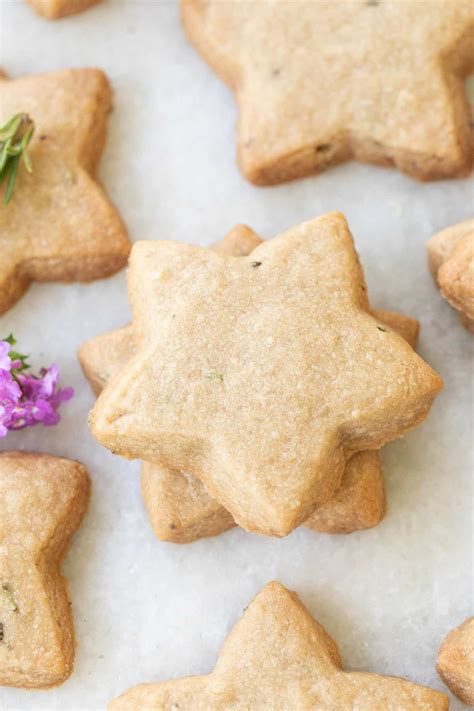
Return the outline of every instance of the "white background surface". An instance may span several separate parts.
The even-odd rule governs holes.
[[[18,305],[0,319],[0,335],[13,331],[37,367],[57,361],[63,369],[63,382],[75,386],[76,398],[64,407],[62,423],[52,430],[38,428],[9,436],[0,447],[34,449],[81,460],[90,468],[94,494],[89,511],[63,568],[70,582],[77,636],[76,672],[60,689],[43,692],[0,689],[1,710],[32,709],[97,710],[132,684],[211,671],[222,641],[251,598],[274,577],[298,592],[312,613],[338,641],[347,668],[397,675],[445,690],[434,669],[437,649],[445,633],[472,613],[472,353],[473,341],[434,287],[426,266],[425,243],[433,232],[470,215],[473,205],[472,180],[419,184],[391,170],[349,163],[316,177],[275,188],[254,188],[239,175],[234,160],[235,108],[231,94],[190,47],[181,30],[175,2],[107,2],[76,17],[53,23],[37,18],[23,0],[1,0],[1,64],[12,77],[67,67],[98,66],[107,71],[115,89],[115,107],[100,175],[120,209],[134,240],[165,238],[210,245],[237,222],[246,222],[266,238],[328,210],[342,209],[348,217],[364,264],[373,304],[415,315],[422,323],[420,351],[445,380],[445,388],[424,425],[383,450],[390,514],[378,528],[346,537],[316,534],[302,528],[283,540],[266,539],[236,529],[219,537],[183,546],[161,543],[153,537],[139,495],[138,464],[121,460],[100,447],[89,434],[85,421],[94,399],[75,358],[76,347],[85,339],[128,321],[125,274],[89,286],[34,285]],[[464,708],[454,700],[451,709]]]

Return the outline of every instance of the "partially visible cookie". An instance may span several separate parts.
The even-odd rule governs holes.
[[[86,470],[80,463],[43,454],[16,452],[0,452],[0,685],[28,688],[46,688],[63,683],[72,672],[75,646],[71,607],[65,579],[60,574],[59,565],[67,550],[71,536],[80,525],[90,497],[90,482]]]
[[[474,219],[469,219],[449,227],[434,235],[427,244],[429,265],[433,275],[437,281],[443,296],[459,313],[463,325],[474,333]]]
[[[439,269],[447,260],[459,241],[474,231],[474,218],[467,219],[446,228],[438,232],[432,236],[427,245],[429,268],[435,278]]]
[[[234,92],[239,111],[237,134],[238,162],[246,178],[258,185],[274,184],[313,174],[349,159],[395,167],[417,178],[426,180],[467,175],[472,165],[470,112],[462,80],[474,65],[472,46],[473,16],[471,0],[412,2],[405,0],[355,0],[351,2],[262,0],[250,2],[223,2],[219,0],[181,0],[182,21],[187,35],[201,55]]]
[[[100,394],[109,380],[120,371],[120,369],[136,354],[136,340],[132,323],[120,328],[96,336],[81,344],[77,354],[82,369],[96,396]]]
[[[189,543],[204,537],[214,536],[223,533],[236,525],[230,513],[208,494],[202,482],[190,474],[164,468],[146,462],[142,464],[141,483],[143,499],[154,533],[160,540],[178,543]],[[386,512],[386,495],[381,461],[377,452],[364,452],[355,455],[348,461],[340,485],[333,498],[316,509],[304,523],[306,527],[321,533],[351,533],[355,531],[374,527],[382,520]]]
[[[196,477],[190,474],[144,462],[141,468],[141,486],[142,496],[153,532],[159,540],[177,543],[189,543],[202,538],[222,534],[236,525],[232,516],[227,510],[208,494],[203,483]]]
[[[347,462],[340,486],[332,499],[318,507],[304,523],[305,526],[315,531],[327,533],[349,533],[374,527],[384,518],[387,508],[385,486],[381,461],[378,452],[368,451],[356,454]]]
[[[464,703],[470,706],[474,706],[474,617],[470,617],[458,627],[450,632],[445,638],[439,650],[436,667],[440,676],[452,692],[456,696]]]
[[[58,19],[67,16],[79,13],[102,0],[27,0],[29,3],[37,13],[49,19]]]
[[[382,325],[384,324],[397,333],[408,342],[414,350],[417,345],[420,328],[420,324],[418,320],[400,313],[382,309],[375,309],[371,308],[371,313]]]
[[[139,685],[128,690],[109,704],[108,711],[179,711],[294,711],[298,710],[333,711],[447,711],[449,704],[447,696],[434,690],[396,677],[360,672],[344,672],[337,644],[311,615],[296,595],[276,581],[267,585],[248,606],[224,643],[215,668],[210,674]]]
[[[0,205],[0,314],[11,307],[22,295],[32,281],[89,281],[109,276],[125,266],[131,247],[122,220],[97,180],[96,173],[105,142],[107,121],[112,99],[110,85],[104,73],[96,69],[74,69],[10,80],[0,76],[0,124],[18,113],[27,113],[35,123],[35,130],[29,148],[33,169],[31,176],[20,165],[11,202],[5,207]]]
[[[248,226],[242,224],[238,224],[226,234],[223,239],[214,244],[211,249],[219,254],[236,257],[249,255],[252,251],[262,243],[262,239]]]

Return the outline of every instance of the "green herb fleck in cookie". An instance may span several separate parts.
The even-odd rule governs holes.
[[[14,612],[14,613],[18,612],[18,607],[15,601],[14,594],[10,584],[7,582],[2,582],[1,593],[2,591],[2,596],[10,612]]]

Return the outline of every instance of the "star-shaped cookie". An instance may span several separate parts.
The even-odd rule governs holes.
[[[71,609],[66,582],[59,572],[59,565],[68,547],[70,538],[81,522],[89,499],[90,483],[86,470],[77,462],[43,454],[16,452],[0,452],[0,685],[34,688],[46,688],[60,684],[71,675],[74,656],[74,635]]]
[[[108,385],[99,397],[90,419],[93,435],[114,452],[190,473],[202,479],[208,491],[245,529],[272,535],[286,535],[332,497],[340,484],[346,461],[356,452],[377,448],[424,420],[442,382],[401,337],[383,327],[370,315],[364,278],[346,221],[338,212],[302,224],[256,248],[248,257],[227,257],[203,248],[171,242],[138,242],[132,250],[129,273],[129,289],[138,353]]]
[[[430,269],[440,288],[442,295],[453,307],[459,311],[460,320],[467,329],[474,333],[474,219],[467,219],[443,230],[432,237],[427,246]]]
[[[78,13],[101,1],[99,0],[26,0],[40,16],[41,15],[49,19],[57,19]]]
[[[192,475],[145,462],[142,466],[141,483],[143,499],[154,533],[160,540],[177,543],[189,543],[202,538],[221,534],[235,526],[235,522],[231,514],[208,494],[202,482]],[[330,500],[316,508],[309,518],[304,521],[304,526],[317,532],[326,533],[348,533],[374,527],[384,518],[386,511],[386,494],[381,461],[377,452],[362,452],[351,457],[346,465],[340,486]]]
[[[219,503],[210,497],[201,481],[192,475],[144,462],[142,469],[142,495],[154,531],[159,539],[177,543],[188,543],[203,537],[217,535],[226,531],[235,525],[233,518]],[[377,525],[386,513],[386,498],[381,462],[377,452],[366,452],[354,455],[348,462],[339,488],[331,500],[317,508],[304,525],[319,532],[336,533],[348,533]],[[78,355],[83,370],[97,395],[101,392],[107,381],[124,366],[135,353],[135,340],[132,325],[93,338],[83,344],[79,350]],[[212,248],[220,253],[237,256],[246,256],[261,243],[261,239],[249,228],[243,225],[236,225],[224,239]],[[390,311],[374,310],[373,314],[378,321],[397,331],[415,348],[419,329],[418,321]]]
[[[468,105],[462,81],[474,64],[472,47],[473,15],[471,0],[389,0],[315,1],[255,0],[251,2],[222,2],[218,0],[181,0],[182,19],[189,38],[204,58],[234,92],[239,109],[238,132],[238,161],[246,178],[259,185],[278,183],[312,174],[349,158],[397,168],[422,180],[467,175],[472,163]]]
[[[310,614],[296,595],[277,582],[272,582],[265,587],[250,604],[224,643],[215,668],[211,674],[140,685],[129,690],[110,703],[108,711],[166,711],[223,711],[227,709],[265,711],[355,711],[446,711],[449,707],[448,698],[442,693],[396,677],[359,672],[344,672],[337,644]]]
[[[443,641],[438,654],[437,665],[437,671],[452,692],[456,696],[465,704],[474,707],[474,617],[470,617],[458,627],[450,632]]]
[[[35,132],[29,147],[33,168],[31,176],[20,165],[12,200],[6,207],[0,205],[0,313],[4,312],[18,300],[32,281],[88,281],[112,275],[126,264],[130,245],[123,222],[95,177],[105,140],[107,116],[111,107],[111,92],[106,76],[97,69],[77,69],[11,80],[0,77],[0,123],[20,112],[28,113],[35,122]]]

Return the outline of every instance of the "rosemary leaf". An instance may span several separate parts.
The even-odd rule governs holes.
[[[34,124],[31,118],[25,113],[17,113],[2,126],[0,126],[0,184],[6,179],[6,187],[3,202],[5,206],[11,201],[15,184],[18,169],[21,158],[23,158],[23,162],[28,173],[31,173],[33,169],[31,159],[28,153],[27,148],[34,131]]]

